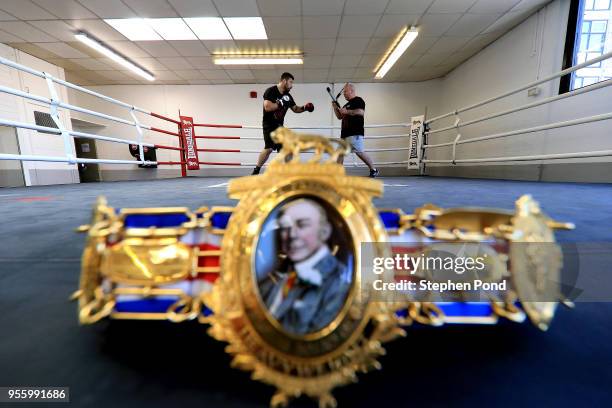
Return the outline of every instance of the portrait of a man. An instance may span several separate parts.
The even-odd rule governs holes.
[[[307,334],[321,329],[333,321],[342,308],[351,285],[351,271],[345,262],[338,258],[338,245],[329,246],[339,234],[322,204],[310,198],[300,198],[288,202],[279,209],[275,219],[275,245],[278,258],[272,269],[259,279],[258,284],[261,297],[271,315],[289,332],[296,334]]]

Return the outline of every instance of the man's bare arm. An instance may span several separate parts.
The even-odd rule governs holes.
[[[340,112],[341,114],[349,116],[364,116],[365,112],[365,110],[363,109],[344,109],[344,108],[340,110]]]
[[[341,120],[342,118],[342,114],[340,113],[340,109],[339,105],[333,102],[332,101],[332,106],[336,117]]]

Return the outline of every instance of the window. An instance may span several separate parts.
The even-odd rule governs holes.
[[[611,1],[609,0],[586,0],[584,10],[587,11],[610,10]]]
[[[611,0],[573,0],[570,9],[570,20],[568,24],[568,33],[566,43],[566,55],[564,59],[564,68],[586,62],[594,59],[612,51],[612,19]],[[569,91],[600,82],[612,79],[612,59],[608,59],[590,65],[573,73],[561,82],[561,93]]]

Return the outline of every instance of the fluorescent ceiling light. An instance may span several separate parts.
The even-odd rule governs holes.
[[[303,64],[303,58],[299,57],[282,58],[276,57],[248,58],[232,58],[224,57],[222,58],[214,58],[213,60],[215,64],[220,65],[270,65]]]
[[[147,22],[145,19],[135,18],[129,19],[105,19],[104,21],[130,40],[131,41],[161,41],[163,40]]]
[[[133,72],[150,81],[154,81],[155,77],[151,74],[123,57],[103,44],[81,32],[75,34],[75,36],[78,40],[125,67]]]
[[[200,40],[231,40],[232,37],[225,24],[221,18],[215,17],[200,17],[196,18],[185,18],[184,20]]]
[[[151,27],[165,40],[197,40],[196,36],[185,23],[182,18],[156,18],[154,19],[146,19],[146,23]]]
[[[393,66],[406,50],[418,36],[418,31],[415,29],[410,29],[404,28],[393,45],[387,53],[381,62],[385,61],[377,67],[375,77],[377,79],[382,79]]]
[[[268,39],[263,21],[261,17],[233,17],[229,18],[223,18],[234,39],[239,40],[255,40]]]

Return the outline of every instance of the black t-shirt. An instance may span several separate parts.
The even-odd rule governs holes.
[[[364,135],[364,116],[354,115],[356,116],[348,116],[348,115],[342,118],[341,134],[341,138],[344,138],[357,135]],[[347,102],[343,107],[350,110],[359,109],[365,110],[365,102],[361,97],[356,96]]]
[[[289,92],[282,94],[281,93],[275,84],[264,92],[263,99],[273,102],[275,102],[282,97],[285,101],[284,108],[282,107],[274,111],[266,112],[264,108],[263,115],[262,126],[264,131],[271,132],[284,124],[284,118],[286,113],[289,108],[295,106],[296,104]]]

